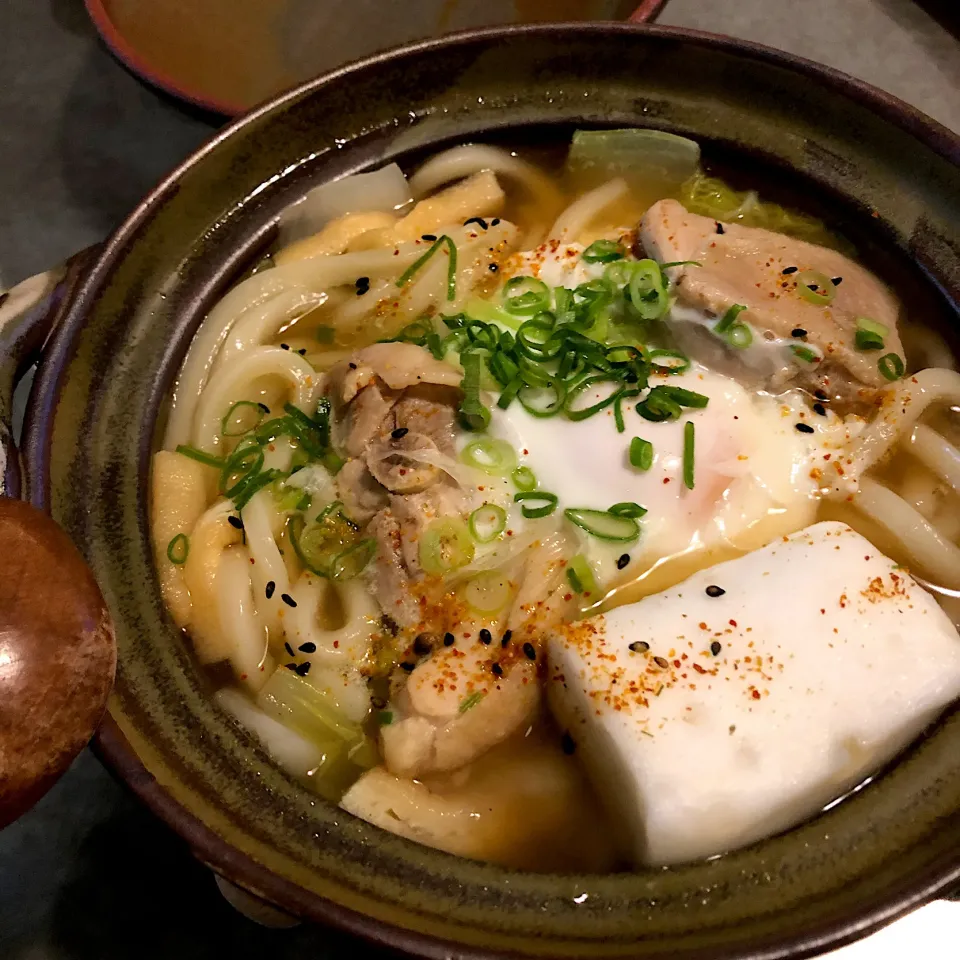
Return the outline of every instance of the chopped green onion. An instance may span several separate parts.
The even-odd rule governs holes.
[[[471,534],[478,543],[487,544],[498,538],[504,531],[507,521],[507,515],[504,509],[495,504],[485,503],[470,514],[468,522]]]
[[[510,383],[508,383],[501,393],[498,399],[497,404],[500,409],[507,409],[519,392],[525,385],[523,380],[520,376],[516,376]]]
[[[862,330],[857,330],[855,334],[855,345],[858,350],[862,351],[866,351],[882,349],[885,345],[884,338],[874,333]]]
[[[335,330],[333,327],[325,325],[321,325],[317,327],[315,336],[318,342],[325,344],[333,344],[335,340]]]
[[[581,554],[576,554],[569,562],[567,570],[567,576],[570,583],[575,592],[587,598],[600,592],[591,567],[585,557]]]
[[[619,434],[625,432],[625,423],[623,417],[623,402],[625,391],[621,390],[617,394],[614,401],[614,414],[615,426]]]
[[[623,249],[616,241],[601,239],[596,241],[584,250],[582,258],[586,263],[593,263],[597,262],[606,263],[623,259],[625,255]]]
[[[675,261],[663,263],[660,264],[661,270],[686,265],[702,266],[701,261],[689,260],[683,260],[681,261]]]
[[[792,353],[801,360],[807,363],[813,363],[818,362],[821,358],[817,352],[809,347],[795,344],[790,347]]]
[[[476,691],[469,695],[462,700],[458,709],[459,713],[463,713],[466,712],[475,706],[484,698],[485,694],[483,691]]]
[[[856,328],[860,330],[878,335],[882,338],[886,337],[890,334],[890,330],[887,326],[867,317],[859,317],[856,321]]]
[[[535,278],[525,276],[510,278],[504,288],[504,307],[510,313],[516,315],[535,314],[550,310],[550,290],[545,283]]]
[[[695,485],[694,469],[695,453],[695,426],[693,421],[687,421],[684,426],[683,469],[683,474],[684,484],[688,489],[693,490]]]
[[[171,563],[181,565],[185,563],[189,553],[189,540],[186,534],[180,533],[171,539],[167,548],[167,556]]]
[[[490,412],[480,400],[481,356],[476,352],[466,352],[461,354],[460,360],[464,370],[464,375],[460,385],[464,395],[460,408],[461,420],[468,429],[476,431],[485,429],[490,421]]]
[[[461,461],[492,476],[507,476],[517,467],[517,456],[513,447],[504,440],[488,438],[481,438],[466,445],[460,455]]]
[[[620,394],[616,384],[605,374],[585,378],[568,391],[564,403],[564,410],[568,418],[573,421],[580,421],[590,417],[614,403]],[[597,383],[609,383],[611,388],[610,393],[587,407],[575,407],[575,401],[585,392],[591,390]]]
[[[379,711],[377,715],[377,721],[379,725],[383,726],[392,724],[394,719],[394,715],[392,711]]]
[[[519,491],[526,492],[534,490],[537,486],[538,481],[533,471],[528,466],[520,465],[512,472],[511,477],[514,484]]]
[[[542,491],[521,491],[514,495],[514,501],[520,503],[522,515],[528,519],[536,519],[548,516],[554,512],[558,503],[558,497],[554,494]],[[538,506],[529,506],[528,502],[538,503]]]
[[[822,273],[812,270],[803,270],[794,276],[797,293],[804,299],[817,306],[825,306],[830,304],[835,297],[836,289],[829,277]]]
[[[739,304],[735,304],[728,308],[719,322],[713,328],[714,333],[721,336],[727,333],[733,325],[740,313],[747,309],[746,305]]]
[[[673,374],[681,374],[687,371],[691,365],[690,359],[679,351],[668,349],[655,349],[648,354],[655,371]]]
[[[678,386],[661,386],[653,389],[665,391],[670,398],[683,407],[700,409],[708,407],[709,397],[705,395],[679,387]]]
[[[653,464],[654,450],[652,443],[644,439],[637,437],[631,439],[629,454],[629,460],[632,466],[643,471],[649,470]]]
[[[366,538],[342,551],[333,558],[330,569],[330,579],[337,581],[345,581],[354,578],[360,574],[375,554],[377,549],[376,541],[371,538]]]
[[[880,358],[878,362],[878,367],[879,371],[884,378],[890,381],[894,381],[901,378],[904,374],[905,370],[905,366],[903,361],[896,353],[889,353]]]
[[[605,358],[610,364],[619,365],[633,363],[642,357],[641,351],[637,348],[631,345],[616,345],[608,348],[605,354]]]
[[[418,271],[428,262],[441,246],[446,245],[448,250],[448,269],[447,300],[452,301],[456,299],[457,248],[453,240],[446,234],[437,239],[427,252],[411,265],[400,277],[397,281],[397,286],[402,287],[407,284]]]
[[[187,445],[182,444],[177,446],[175,452],[201,463],[221,470],[227,462],[223,459],[207,453],[197,448]]]
[[[604,272],[604,279],[610,282],[617,288],[621,289],[628,285],[633,273],[634,265],[630,262],[621,260],[610,263],[606,268]]]
[[[681,406],[667,394],[660,392],[661,387],[654,387],[645,399],[636,405],[635,410],[645,419],[652,422],[659,422],[678,419],[681,414]]]
[[[242,400],[233,404],[221,420],[221,435],[225,437],[237,437],[247,433],[259,426],[264,416],[264,410],[261,404],[251,401]],[[245,413],[250,410],[254,411],[255,419],[251,423],[249,415],[238,414],[238,410]],[[234,423],[235,419],[240,421],[242,416],[244,422]],[[231,430],[231,427],[239,428]]]
[[[753,333],[749,326],[741,322],[737,322],[732,325],[724,335],[724,339],[735,349],[744,349],[752,344],[753,340]]]
[[[647,514],[647,509],[634,502],[620,502],[610,507],[608,512],[614,516],[619,517],[625,517],[634,519],[638,519]]]
[[[555,326],[555,318],[550,312],[540,312],[533,318],[523,323],[517,332],[516,339],[517,349],[521,355],[535,362],[540,362],[552,359],[559,354],[563,346],[563,340],[552,336]]]
[[[632,307],[643,320],[658,320],[667,312],[669,301],[665,280],[660,267],[654,260],[644,259],[636,263],[628,286]]]
[[[419,554],[420,563],[425,572],[431,575],[442,576],[465,566],[473,560],[475,553],[475,547],[465,524],[458,518],[446,517],[433,520],[420,535]]]
[[[631,542],[637,539],[639,535],[639,526],[634,518],[614,515],[609,512],[584,508],[569,508],[564,511],[565,518],[596,538],[609,542]]]
[[[478,613],[489,615],[497,613],[503,609],[511,600],[514,592],[511,584],[507,578],[495,571],[485,571],[470,580],[463,589],[463,596],[467,603]]]

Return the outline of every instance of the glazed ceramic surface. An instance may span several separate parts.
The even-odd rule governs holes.
[[[221,873],[297,914],[342,925],[371,938],[434,957],[506,954],[706,959],[806,956],[860,934],[949,888],[960,876],[960,717],[954,713],[876,782],[819,818],[791,832],[710,862],[623,875],[564,877],[524,874],[456,858],[379,831],[314,797],[272,765],[257,744],[211,704],[207,683],[163,609],[153,570],[146,523],[149,460],[171,382],[204,312],[266,242],[278,211],[317,183],[446,144],[534,126],[641,125],[670,130],[796,173],[909,254],[955,308],[960,295],[960,148],[956,138],[904,105],[836,74],[767,50],[668,29],[577,25],[490,31],[411,47],[333,73],[240,120],[165,181],[111,240],[77,295],[42,364],[26,428],[26,493],[66,528],[90,562],[115,620],[119,654],[117,683],[98,745],[104,758]]]

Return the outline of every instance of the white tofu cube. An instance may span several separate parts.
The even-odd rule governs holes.
[[[823,522],[741,558],[702,571],[675,588],[559,630],[549,640],[549,697],[555,714],[577,744],[577,753],[640,863],[669,864],[723,853],[793,826],[864,780],[913,738],[960,693],[960,635],[934,599],[905,572],[844,523]]]

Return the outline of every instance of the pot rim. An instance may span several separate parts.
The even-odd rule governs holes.
[[[348,74],[413,54],[513,36],[562,37],[573,31],[597,34],[634,34],[676,40],[714,48],[797,72],[837,91],[907,132],[948,162],[960,167],[960,137],[899,98],[835,69],[760,44],[683,28],[611,22],[512,25],[472,30],[395,47],[344,66],[292,88],[228,124],[159,183],[108,240],[77,291],[38,371],[25,426],[23,450],[30,481],[25,495],[36,507],[50,511],[49,472],[52,436],[43,426],[51,418],[62,378],[72,356],[74,340],[99,289],[123,255],[129,238],[164,200],[186,170],[203,161],[218,145],[265,115]],[[422,957],[481,959],[521,956],[496,949],[479,949],[393,925],[342,906],[310,892],[270,870],[235,848],[173,799],[142,763],[109,710],[95,738],[94,751],[136,794],[162,820],[188,842],[195,856],[219,873],[265,899],[304,918],[332,924],[375,943]],[[864,912],[830,921],[799,936],[771,940],[748,953],[712,953],[709,960],[775,960],[808,957],[862,938],[948,890],[960,880],[960,858],[939,856],[935,863],[900,879],[895,888],[886,891]]]

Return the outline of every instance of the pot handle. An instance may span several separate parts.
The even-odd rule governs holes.
[[[0,504],[0,829],[26,811],[53,785],[92,736],[102,716],[115,673],[116,648],[109,614],[96,582],[77,548],[49,516],[21,500],[21,465],[12,429],[12,397],[16,383],[38,356],[63,315],[95,251],[87,249],[56,269],[28,279],[0,296],[0,455],[3,459]]]

